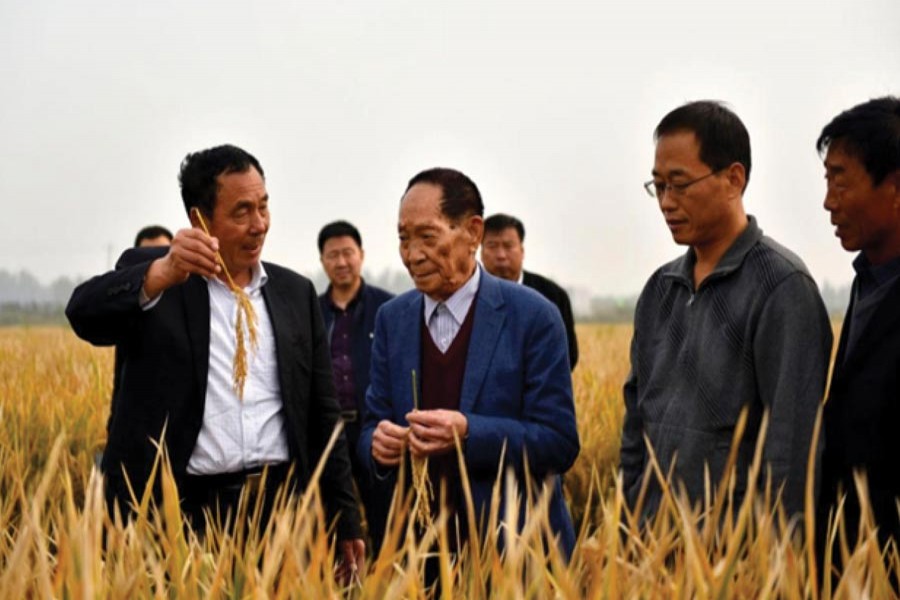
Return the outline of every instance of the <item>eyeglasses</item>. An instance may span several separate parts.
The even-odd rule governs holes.
[[[695,184],[719,173],[726,169],[722,168],[711,172],[705,175],[690,181],[683,183],[674,183],[652,180],[646,182],[642,185],[649,196],[655,198],[661,198],[665,193],[670,193],[676,196],[681,196],[691,186]]]

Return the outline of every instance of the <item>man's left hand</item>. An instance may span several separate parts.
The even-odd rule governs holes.
[[[468,421],[464,414],[458,411],[442,409],[433,410],[418,410],[407,413],[406,418],[410,425],[409,442],[410,451],[416,456],[426,456],[442,454],[455,450],[454,431],[461,443],[468,435]]]
[[[338,546],[340,553],[339,559],[336,568],[335,577],[342,585],[347,586],[356,583],[360,583],[365,571],[365,545],[364,540],[360,538],[339,541]]]

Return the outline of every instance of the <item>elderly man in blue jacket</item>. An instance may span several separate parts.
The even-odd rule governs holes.
[[[429,459],[429,475],[439,498],[444,487],[445,509],[459,515],[460,536],[450,544],[463,544],[467,534],[455,439],[460,439],[474,503],[475,522],[483,526],[497,472],[511,468],[523,485],[526,467],[536,482],[548,481],[552,491],[548,519],[562,551],[571,553],[575,538],[571,518],[563,498],[560,475],[570,468],[579,451],[565,331],[558,309],[536,292],[495,277],[481,269],[474,258],[483,234],[483,206],[479,190],[469,178],[456,170],[437,168],[421,172],[411,180],[401,201],[398,226],[401,258],[417,288],[383,305],[376,319],[370,386],[366,398],[366,413],[358,451],[380,478],[393,476],[404,452]]]

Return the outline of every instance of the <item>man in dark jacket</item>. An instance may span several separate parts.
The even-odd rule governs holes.
[[[825,446],[818,519],[820,547],[826,540],[828,520],[840,493],[847,495],[843,510],[843,521],[852,545],[856,538],[861,511],[854,480],[855,471],[866,475],[869,501],[882,544],[891,537],[900,542],[900,523],[896,501],[900,495],[900,470],[896,464],[900,453],[900,262],[900,97],[886,97],[863,103],[838,115],[823,130],[816,144],[824,158],[827,186],[824,207],[830,214],[835,233],[845,250],[859,253],[852,263],[856,272],[849,306],[844,320],[824,417]]]
[[[102,465],[110,509],[128,510],[130,503],[129,484],[140,498],[147,485],[159,442],[165,444],[185,513],[195,527],[205,527],[205,509],[233,516],[242,488],[253,488],[268,501],[274,496],[273,483],[287,482],[295,490],[304,489],[323,453],[341,414],[334,396],[327,342],[314,287],[308,280],[289,270],[260,260],[270,220],[264,173],[257,159],[235,146],[221,146],[188,155],[181,164],[180,180],[183,202],[193,227],[178,231],[169,248],[131,249],[124,254],[117,269],[81,284],[74,292],[65,311],[77,335],[96,345],[117,345],[122,369],[109,427],[109,438]],[[319,485],[330,516],[337,519],[337,534],[345,564],[360,567],[365,553],[345,438],[341,435],[327,460]],[[234,326],[239,305],[231,286],[242,288],[258,319],[256,340]],[[233,377],[239,356],[245,356],[246,378],[239,382]],[[269,485],[260,490],[260,472],[267,468]]]
[[[493,275],[534,289],[554,304],[561,314],[566,332],[570,370],[574,370],[578,360],[578,346],[575,332],[574,319],[569,297],[565,290],[550,279],[523,269],[525,228],[520,219],[509,215],[499,213],[484,219],[484,238],[481,249],[481,259],[486,270]]]
[[[358,461],[355,450],[359,435],[369,378],[372,340],[374,336],[375,316],[380,306],[393,297],[390,293],[375,286],[367,285],[361,276],[364,254],[361,237],[357,228],[347,221],[335,221],[324,226],[318,236],[320,260],[330,282],[328,289],[319,298],[330,348],[334,382],[350,449],[353,474],[366,511],[366,518],[373,550],[377,555],[385,532],[385,525],[393,491],[387,483],[372,477],[368,469]]]

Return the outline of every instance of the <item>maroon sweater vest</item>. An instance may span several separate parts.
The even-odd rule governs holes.
[[[422,368],[420,406],[422,410],[437,409],[459,410],[469,344],[473,327],[476,299],[472,303],[461,327],[446,353],[442,353],[435,344],[427,327],[422,319]],[[445,506],[452,511],[456,510],[461,493],[458,456],[455,449],[447,454],[429,457],[429,476],[434,487],[436,502],[439,501],[441,485],[445,486],[446,499]]]

